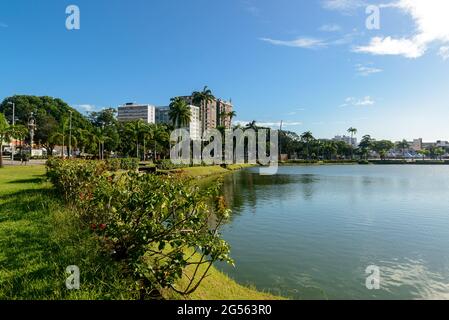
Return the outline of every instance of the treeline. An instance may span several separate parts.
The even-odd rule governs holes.
[[[364,135],[357,146],[348,143],[344,141],[336,141],[332,140],[316,139],[311,132],[306,132],[300,135],[289,131],[282,131],[280,137],[280,143],[281,153],[301,159],[310,160],[365,160],[373,156],[378,157],[382,160],[386,159],[393,151],[398,158],[405,157],[405,153],[411,150],[411,145],[405,140],[395,143],[389,140],[377,140],[368,135]],[[420,155],[424,158],[429,157],[433,159],[441,159],[444,154],[449,151],[447,149],[431,145],[421,150],[413,151]],[[348,131],[352,136],[358,132],[355,128],[349,128]]]
[[[103,159],[108,157],[112,154],[119,154],[126,157],[136,157],[141,159],[145,157],[162,158],[167,157],[169,153],[169,134],[173,128],[169,125],[159,124],[148,124],[143,121],[136,121],[125,123],[118,122],[116,118],[116,109],[110,108],[84,115],[58,98],[21,95],[5,98],[0,105],[0,111],[3,115],[0,119],[0,137],[3,142],[11,138],[20,140],[29,145],[30,139],[28,126],[31,119],[35,120],[36,127],[33,143],[45,149],[48,156],[52,156],[56,146],[64,146],[64,150],[59,151],[66,155],[70,153]],[[15,127],[11,126],[12,122],[13,104],[15,105]]]

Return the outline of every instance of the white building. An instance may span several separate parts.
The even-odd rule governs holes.
[[[117,117],[118,121],[123,122],[142,120],[148,123],[156,123],[155,114],[156,114],[155,107],[151,105],[147,104],[126,103],[118,108],[118,115]]]
[[[191,112],[191,120],[188,127],[186,128],[189,132],[192,140],[201,140],[201,136],[202,136],[201,132],[200,109],[198,106],[189,105]],[[155,120],[156,118],[156,123],[171,124],[169,117],[169,113],[170,107],[156,107],[156,113]]]
[[[336,136],[331,140],[336,141],[342,141],[354,147],[357,147],[358,143],[357,142],[357,138],[352,138],[348,136],[342,135],[344,136]]]

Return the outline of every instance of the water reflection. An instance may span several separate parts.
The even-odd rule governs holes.
[[[251,283],[262,289],[299,299],[440,299],[449,298],[449,203],[441,199],[449,198],[449,166],[391,166],[387,167],[369,166],[325,166],[321,167],[281,167],[278,176],[259,176],[256,170],[245,170],[225,177],[223,192],[229,206],[233,211],[232,219],[223,231],[224,238],[231,244],[233,257],[237,264],[236,268],[219,265],[221,269],[242,283]],[[382,274],[381,291],[370,291],[365,288],[366,266],[379,265]]]

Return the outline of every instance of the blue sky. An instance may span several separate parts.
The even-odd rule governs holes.
[[[200,0],[132,0],[75,0],[71,1],[53,0],[38,1],[20,0],[5,0],[0,3],[0,98],[15,94],[49,95],[61,98],[82,111],[118,105],[130,101],[166,106],[172,96],[187,94],[208,85],[219,98],[232,99],[238,114],[236,121],[256,120],[262,124],[275,125],[283,119],[286,129],[299,132],[310,130],[319,138],[343,134],[351,125],[359,129],[359,135],[369,134],[378,139],[386,138],[395,140],[422,137],[426,140],[449,140],[449,18],[449,0],[384,0],[380,9],[380,30],[366,29],[366,7],[379,1],[347,0],[234,0],[222,1]],[[69,31],[65,28],[66,6],[76,4],[81,12],[81,29]]]

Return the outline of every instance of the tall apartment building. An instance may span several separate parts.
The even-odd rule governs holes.
[[[223,126],[228,129],[232,127],[231,118],[223,113],[227,114],[233,111],[233,107],[232,103],[221,99],[215,99],[207,103],[207,105],[200,105],[200,116],[201,128],[202,132],[208,129],[213,129],[219,126]],[[189,105],[193,105],[193,96],[181,96]]]
[[[121,122],[125,122],[138,120],[142,120],[148,123],[156,123],[155,117],[156,111],[154,106],[147,104],[143,104],[127,103],[118,107],[118,114],[117,119]]]
[[[200,108],[196,106],[190,105],[191,113],[191,119],[189,125],[185,128],[189,131],[191,140],[201,140],[202,133],[201,129],[200,114]],[[156,123],[170,124],[171,122],[169,117],[169,113],[170,107],[156,107]]]
[[[331,140],[336,141],[342,141],[354,147],[357,147],[358,143],[356,138],[352,138],[348,136],[342,135],[344,136],[336,136]]]

